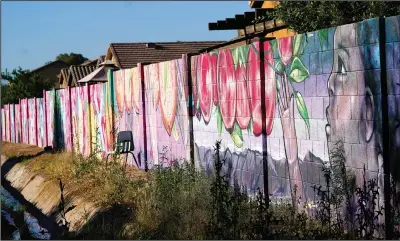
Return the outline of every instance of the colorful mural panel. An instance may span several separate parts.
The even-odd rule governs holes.
[[[35,145],[37,145],[37,123],[36,125],[37,116],[35,98],[30,98],[32,99],[28,99],[28,125],[29,127],[28,132],[29,140],[28,144]]]
[[[132,131],[134,142],[134,154],[137,161],[141,168],[145,168],[144,157],[143,153],[144,151],[143,122],[143,113],[142,108],[143,104],[142,97],[142,91],[140,73],[136,67],[131,69],[124,69],[113,72],[114,88],[115,92],[114,109],[114,121],[116,129],[116,133],[122,131]],[[136,165],[131,155],[127,155],[128,160],[127,163],[132,165]]]
[[[10,104],[9,106],[10,110],[9,112],[10,116],[9,115],[10,127],[10,141],[15,143],[15,112],[14,114],[15,110],[14,104]]]
[[[187,85],[185,75],[185,68],[186,62],[180,59],[144,66],[146,113],[147,153],[149,169],[156,164],[163,167],[172,165],[176,161],[180,162],[184,159],[188,160],[190,158],[189,147],[189,123],[187,103],[188,99]]]
[[[3,107],[1,110],[1,116],[2,120],[1,118],[2,128],[2,140],[5,141],[6,141],[6,132],[5,117],[5,111]]]
[[[88,91],[88,87],[86,86],[81,87],[71,88],[71,101],[72,111],[71,115],[72,119],[72,124],[73,142],[74,150],[85,155],[90,155],[89,130],[89,126]]]
[[[56,125],[57,147],[71,151],[72,151],[71,128],[70,102],[69,88],[57,90],[56,91],[55,107]]]
[[[39,147],[43,147],[46,146],[45,126],[45,116],[44,103],[43,98],[37,98],[36,101],[36,113],[37,121],[36,119],[37,127],[37,142]]]
[[[111,83],[99,84],[94,84],[89,86],[90,90],[90,94],[91,126],[91,134],[92,152],[95,153],[105,153],[113,150],[113,144],[114,142],[113,135],[115,131],[113,128],[112,109],[111,103],[112,97],[110,91],[110,85],[112,84],[112,80]]]
[[[50,90],[52,91],[46,91],[44,95],[45,95],[45,101],[46,119],[47,137],[46,141],[48,146],[52,146],[55,147],[55,138],[56,134],[55,129],[55,90]]]
[[[15,122],[15,141],[16,143],[20,143],[22,142],[21,135],[21,119],[20,106],[19,104],[15,104]]]
[[[4,106],[5,114],[5,122],[6,136],[5,134],[6,138],[6,141],[10,141],[11,140],[10,129],[10,118],[9,120],[10,114],[10,109],[8,104]]]
[[[28,144],[29,142],[29,127],[28,108],[28,99],[21,99],[20,102],[21,120],[21,126],[22,142]]]

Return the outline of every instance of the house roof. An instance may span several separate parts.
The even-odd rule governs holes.
[[[57,60],[47,63],[46,64],[35,69],[31,70],[31,72],[35,72],[50,66],[57,63],[64,63],[67,67],[68,65],[69,64],[65,62],[60,60]]]
[[[104,61],[105,56],[103,55],[101,56],[100,56],[91,60],[88,60],[81,64],[82,66],[93,65],[97,66],[102,62]]]
[[[208,48],[226,41],[193,41],[191,42],[157,42],[147,43],[143,42],[139,43],[111,43],[108,50],[112,52],[112,54],[116,59],[117,65],[123,69],[126,69],[134,67],[139,63],[155,63],[174,59],[181,58],[182,54],[189,53],[197,53],[201,49]]]
[[[72,65],[68,70],[68,86],[71,86],[71,83],[74,83],[76,87],[78,81],[88,75],[96,69],[96,66],[92,65]]]

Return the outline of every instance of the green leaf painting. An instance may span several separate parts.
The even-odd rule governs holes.
[[[172,129],[172,133],[175,141],[178,141],[179,139],[179,135],[177,130],[176,127],[175,123],[174,122]]]
[[[162,84],[164,84],[163,88],[164,86],[164,91],[165,91],[167,87],[168,75],[169,62],[164,62],[164,71],[163,69],[164,73],[163,71],[164,75],[164,83]]]
[[[299,83],[303,81],[308,77],[309,77],[309,72],[302,62],[298,57],[294,57],[293,61],[291,65],[290,72],[289,76],[292,81]]]
[[[236,122],[234,128],[234,129],[231,134],[231,137],[235,145],[236,146],[240,148],[243,146],[243,138],[242,131],[238,124]]]
[[[299,34],[294,36],[293,47],[293,54],[294,56],[298,56],[301,45],[303,34]]]
[[[223,125],[222,120],[222,116],[220,112],[219,106],[217,106],[217,113],[216,111],[217,119],[217,124],[218,134],[221,135],[222,131],[222,127]]]
[[[249,123],[247,128],[248,134],[249,135],[251,135],[253,131],[253,120],[251,119]]]
[[[232,54],[234,62],[235,67],[241,66],[245,66],[247,62],[249,47],[248,45],[244,46],[241,46],[236,48],[232,50]]]
[[[270,43],[272,47],[273,52],[275,53],[276,52],[278,48],[278,44],[277,39],[274,39],[270,41]]]
[[[329,29],[327,28],[328,29],[323,29],[318,31],[318,36],[320,43],[321,48],[323,49],[323,47],[328,45],[328,41]]]
[[[276,59],[275,62],[275,64],[274,69],[277,74],[282,75],[285,69],[284,69],[285,67],[280,59]]]
[[[304,100],[300,92],[296,91],[295,94],[296,102],[298,111],[302,118],[305,122],[307,127],[308,133],[309,135],[310,128],[309,117],[306,105],[305,104]]]

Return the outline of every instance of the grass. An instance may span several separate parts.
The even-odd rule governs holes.
[[[345,171],[344,157],[339,150],[333,157],[334,164],[332,169],[325,169],[326,180],[335,180],[333,184],[321,189],[318,194],[322,197],[318,205],[319,214],[312,218],[304,213],[297,213],[290,201],[267,202],[260,191],[256,197],[250,197],[237,186],[233,188],[228,184],[228,180],[219,172],[225,160],[219,160],[219,143],[217,141],[214,158],[214,177],[207,177],[204,171],[195,169],[193,164],[176,165],[170,168],[152,169],[147,173],[133,167],[122,168],[121,160],[117,158],[106,167],[103,160],[95,155],[88,157],[67,152],[44,153],[34,156],[42,150],[36,147],[20,144],[3,143],[2,154],[20,158],[22,164],[33,171],[44,175],[47,179],[60,180],[75,195],[91,200],[104,210],[86,225],[80,234],[74,238],[85,239],[346,239],[375,238],[374,234],[365,236],[363,230],[375,230],[377,225],[360,225],[345,232],[344,228],[349,220],[334,221],[339,219],[334,214],[348,205],[348,197],[354,190],[353,177]],[[375,220],[376,214],[357,217],[364,223],[370,224],[371,219]],[[357,189],[360,193],[351,194],[369,198],[371,190]],[[365,208],[365,204],[353,208],[358,209]],[[370,202],[374,202],[376,198],[372,194]]]

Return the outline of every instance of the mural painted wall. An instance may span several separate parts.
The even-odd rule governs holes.
[[[385,22],[386,30],[385,28],[386,42],[386,55],[387,77],[388,99],[389,137],[391,173],[398,184],[400,184],[400,170],[398,163],[400,159],[400,16],[385,18]],[[400,185],[397,186],[400,188]]]
[[[35,98],[32,98],[27,100],[28,102],[28,132],[29,140],[28,144],[35,145],[37,145],[37,127],[36,120],[37,116],[36,107]]]
[[[36,101],[36,109],[37,121],[36,119],[37,127],[37,142],[39,147],[43,147],[46,146],[45,126],[45,114],[43,98],[37,98]]]
[[[21,120],[21,126],[22,142],[25,143],[29,143],[29,128],[28,109],[28,99],[21,99],[20,102]]]
[[[2,130],[2,140],[6,140],[6,132],[5,117],[5,111],[3,107],[1,110],[1,116],[2,120],[1,118]]]
[[[89,86],[89,90],[90,94],[89,99],[90,99],[91,141],[92,145],[92,152],[100,152],[104,153],[113,150],[113,142],[114,144],[113,134],[115,131],[113,127],[112,106],[111,101],[112,96],[111,93],[113,82],[110,77],[108,83],[94,84]]]
[[[379,29],[379,19],[371,19],[360,22],[265,42],[255,41],[249,45],[202,54],[189,59],[183,58],[109,73],[109,82],[84,87],[46,92],[45,111],[32,99],[20,101],[22,141],[30,144],[43,143],[44,130],[39,128],[44,121],[43,113],[47,114],[47,138],[58,147],[78,151],[85,154],[99,150],[104,153],[113,149],[116,133],[123,130],[132,130],[134,137],[136,158],[142,160],[147,157],[148,169],[157,166],[170,166],[175,160],[190,159],[190,136],[193,132],[195,165],[211,174],[213,170],[213,146],[217,140],[222,140],[222,157],[226,159],[224,171],[230,178],[232,185],[235,181],[252,193],[264,186],[264,174],[268,175],[268,190],[274,196],[283,196],[306,200],[314,200],[315,193],[312,187],[316,184],[325,184],[321,168],[323,163],[331,163],[329,155],[337,141],[343,143],[348,167],[356,174],[357,184],[361,184],[365,169],[367,178],[377,178],[379,187],[383,189],[383,160],[387,153],[390,160],[392,176],[398,181],[400,176],[400,169],[397,162],[400,158],[400,56],[399,52],[400,24],[399,16],[385,18],[386,30]],[[4,138],[9,141],[16,136],[12,133],[15,117],[7,104],[4,108]],[[379,36],[380,31],[385,31],[386,65],[381,62]],[[381,72],[386,67],[387,96],[383,95]],[[384,147],[383,132],[389,127],[389,148]],[[387,97],[388,113],[382,113],[382,99]],[[267,173],[263,171],[263,159],[267,162]],[[387,114],[389,118],[388,123],[381,123]],[[35,135],[36,121],[39,129]],[[193,130],[190,126],[191,117],[193,121]],[[186,79],[190,70],[191,79]],[[140,167],[146,167],[143,160]],[[193,109],[193,113],[188,113],[189,108]],[[128,164],[133,164],[130,156]]]
[[[71,101],[72,111],[71,115],[72,119],[72,124],[73,142],[74,150],[85,155],[90,155],[90,139],[89,124],[88,91],[88,87],[86,86],[81,87],[71,88]]]
[[[329,152],[337,141],[343,141],[346,153],[347,166],[355,172],[357,179],[357,184],[361,185],[364,166],[367,178],[377,178],[383,191],[382,119],[380,78],[379,35],[378,19],[373,19],[361,22],[275,40],[263,43],[256,42],[250,45],[191,57],[194,105],[196,118],[193,118],[196,159],[208,172],[212,172],[212,145],[216,140],[221,139],[225,151],[222,155],[227,159],[225,170],[232,182],[236,181],[253,193],[257,187],[263,188],[262,151],[267,150],[269,188],[270,194],[289,196],[294,187],[297,186],[297,198],[312,200],[315,194],[312,185],[325,183],[320,169],[323,162],[329,162]],[[398,160],[399,147],[398,121],[399,103],[397,91],[398,81],[398,56],[399,17],[386,18],[387,28],[395,37],[388,49],[392,46],[392,65],[388,64],[389,85],[393,88],[389,94],[391,126],[391,158]],[[262,84],[260,76],[261,69],[265,70],[265,97],[261,96]],[[266,142],[262,139],[262,115],[265,115],[265,126]],[[264,66],[260,65],[260,48],[263,44]],[[398,171],[397,165],[392,161],[394,170]],[[265,108],[261,107],[265,99]]]
[[[144,148],[143,125],[143,108],[141,81],[140,71],[136,67],[131,69],[124,69],[113,72],[115,96],[114,105],[114,121],[117,132],[122,131],[132,131],[134,142],[134,151],[135,157],[141,168],[145,168],[144,157]],[[130,154],[128,157],[128,164],[135,165],[133,158]]]
[[[15,142],[18,143],[22,142],[21,135],[21,119],[20,106],[19,104],[15,104],[15,111],[14,115],[15,121],[14,127],[15,133]]]
[[[55,143],[56,138],[55,127],[55,90],[50,90],[52,91],[45,91],[44,98],[45,96],[45,106],[46,118],[47,136],[46,140],[48,146],[56,146]]]
[[[182,162],[182,158],[187,160],[190,158],[189,137],[188,98],[187,83],[185,77],[185,61],[179,59],[170,61],[144,66],[145,95],[146,117],[147,148],[148,150],[147,157],[149,168],[155,165],[164,166],[171,166],[175,161]]]
[[[11,142],[15,142],[15,136],[16,138],[15,133],[15,109],[14,104],[10,104],[9,106],[10,110],[10,115],[9,119],[10,123],[10,140]]]
[[[72,150],[71,130],[70,99],[69,92],[69,88],[65,88],[67,89],[62,89],[56,90],[55,95],[55,112],[56,120],[55,118],[56,128],[56,133],[57,139],[56,143],[58,148],[62,148],[68,150]]]
[[[6,133],[5,137],[7,141],[11,141],[10,126],[10,112],[9,105],[5,105],[4,107],[5,117],[5,125]]]

